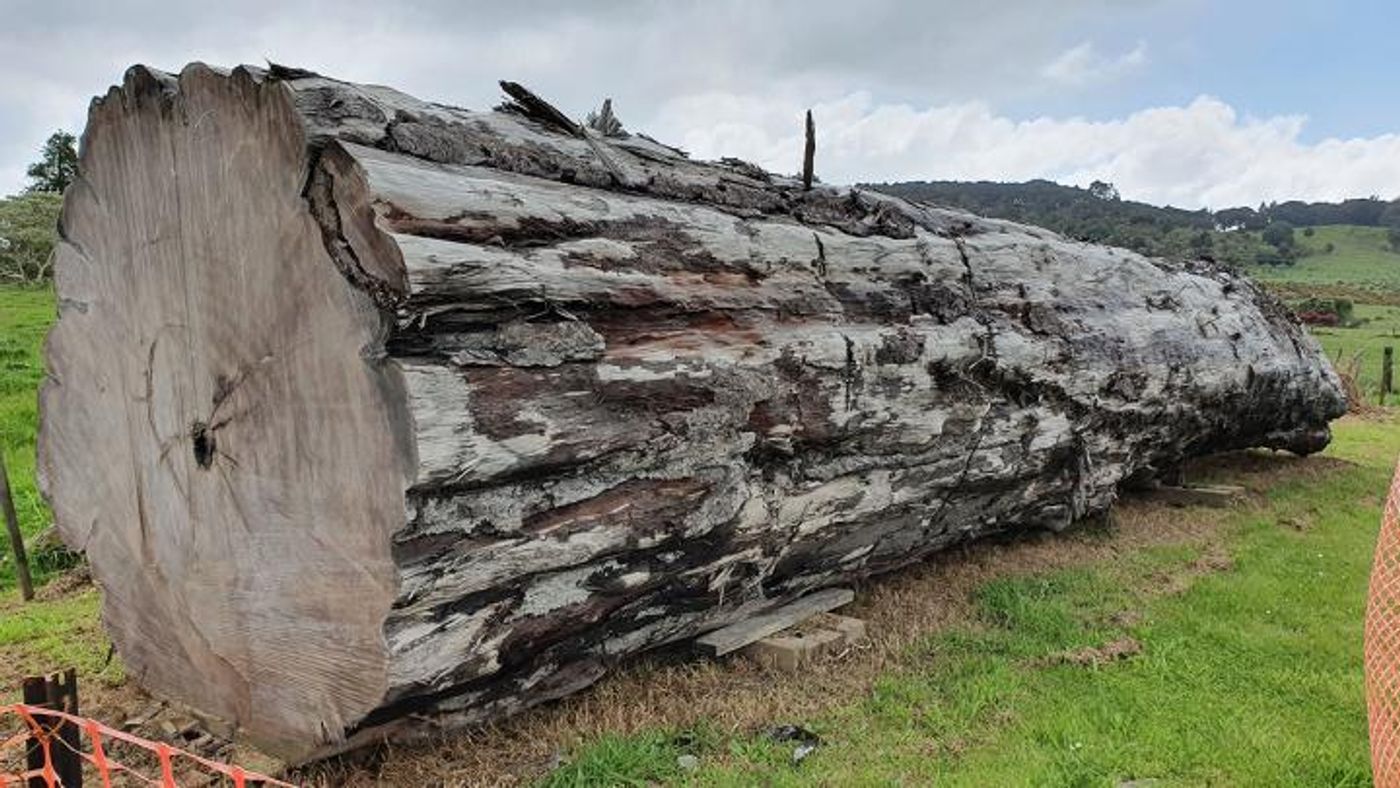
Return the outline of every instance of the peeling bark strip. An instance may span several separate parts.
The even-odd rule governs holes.
[[[1344,407],[1337,380],[1316,346],[1277,302],[1242,277],[1205,264],[1178,266],[1119,250],[1074,243],[1041,230],[769,174],[737,160],[704,164],[640,135],[606,136],[545,111],[512,86],[520,110],[476,113],[289,69],[222,71],[194,64],[175,77],[138,66],[92,106],[77,183],[67,192],[56,276],[62,315],[49,341],[40,451],[42,479],[65,540],[87,551],[104,591],[104,619],[132,673],[154,691],[223,718],[280,753],[301,758],[382,736],[491,719],[579,689],[630,654],[718,629],[813,591],[919,560],[930,552],[988,533],[1064,526],[1109,505],[1120,481],[1196,454],[1251,445],[1316,452]]]

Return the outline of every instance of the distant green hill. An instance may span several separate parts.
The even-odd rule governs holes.
[[[1149,255],[1177,259],[1207,258],[1247,269],[1264,270],[1264,266],[1288,267],[1313,248],[1326,248],[1320,235],[1316,244],[1307,244],[1295,228],[1325,225],[1354,225],[1372,231],[1368,239],[1378,238],[1384,247],[1385,225],[1400,225],[1400,201],[1386,203],[1376,198],[1355,199],[1334,203],[1306,203],[1297,201],[1211,211],[1163,207],[1122,199],[1113,184],[1096,182],[1085,188],[1037,180],[1021,183],[932,181],[870,184],[866,187],[908,199],[958,207],[983,215],[1045,227],[1075,239],[1124,247]],[[1325,268],[1347,257],[1344,251],[1357,245],[1334,238],[1339,259],[1317,263]],[[1313,271],[1315,266],[1309,263],[1299,271]],[[1363,246],[1374,248],[1369,239]]]
[[[1212,213],[1204,210],[1191,211],[1120,199],[1113,185],[1100,182],[1089,188],[1063,185],[1046,180],[1032,180],[1023,183],[938,181],[921,181],[869,184],[871,188],[908,199],[954,206],[979,214],[1050,227],[1061,232],[1068,230],[1081,232],[1108,231],[1108,224],[1124,223],[1199,230],[1215,230],[1216,223]]]
[[[1312,227],[1312,235],[1305,229],[1294,234],[1302,254],[1291,266],[1253,266],[1248,270],[1258,278],[1265,281],[1303,285],[1344,285],[1372,291],[1400,291],[1400,255],[1390,247],[1387,228],[1344,225]]]
[[[1086,189],[1037,180],[1021,183],[967,182],[917,182],[872,184],[870,188],[912,200],[958,207],[981,215],[1045,227],[1075,239],[1124,247],[1149,255],[1177,259],[1211,258],[1243,268],[1263,260],[1281,262],[1276,249],[1262,242],[1256,232],[1222,232],[1215,215],[1206,210],[1192,211],[1120,199],[1112,184],[1096,183]]]

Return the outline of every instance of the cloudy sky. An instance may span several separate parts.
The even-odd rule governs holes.
[[[54,128],[81,129],[89,97],[106,89],[133,62],[174,70],[192,59],[222,65],[271,60],[357,81],[385,83],[425,98],[476,108],[497,103],[496,79],[520,80],[578,117],[610,95],[623,123],[705,158],[735,155],[787,173],[798,169],[802,111],[812,106],[818,125],[817,173],[828,182],[936,179],[1115,181],[1125,197],[1178,206],[1217,208],[1294,198],[1400,197],[1400,102],[1395,99],[1400,12],[1383,0],[1316,2],[1293,0],[1003,0],[675,1],[315,2],[244,0],[239,2],[0,0],[0,194],[22,188],[24,167]]]

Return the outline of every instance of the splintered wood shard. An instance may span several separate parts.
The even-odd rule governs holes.
[[[806,112],[805,123],[805,138],[802,177],[804,190],[811,190],[814,176],[814,160],[816,147],[815,134],[815,123],[810,109]]]
[[[602,140],[508,86],[523,112],[472,112],[292,69],[217,69],[195,64],[176,76],[137,66],[90,109],[78,179],[66,194],[56,272],[60,317],[47,345],[48,378],[41,393],[40,474],[63,538],[86,551],[104,592],[104,621],[128,668],[154,692],[224,720],[284,757],[306,758],[366,741],[488,720],[579,690],[630,654],[704,634],[982,535],[1064,526],[1109,506],[1122,479],[1196,454],[1251,446],[1317,452],[1344,405],[1338,380],[1315,344],[1281,305],[1244,277],[1209,264],[1174,264],[965,213],[769,174],[737,160],[701,163],[639,134]]]

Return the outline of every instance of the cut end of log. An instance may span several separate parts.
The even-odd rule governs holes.
[[[273,752],[295,761],[382,738],[495,719],[584,688],[628,655],[713,632],[982,535],[1065,525],[1109,506],[1124,478],[1201,453],[1256,445],[1315,452],[1343,407],[1338,380],[1317,347],[1278,302],[1235,273],[1068,241],[1045,231],[853,190],[811,185],[812,131],[803,179],[775,176],[739,162],[699,163],[640,134],[602,139],[513,82],[511,112],[473,112],[296,70],[191,66],[176,77],[139,66],[91,108],[77,180],[66,196],[55,274],[61,315],[46,347],[50,375],[41,392],[40,473],[63,539],[86,550],[104,594],[104,620],[131,673],[153,691],[225,720]]]
[[[66,540],[87,550],[104,591],[104,622],[136,675],[155,692],[192,703],[277,742],[352,723],[380,704],[387,667],[381,625],[396,595],[388,538],[404,519],[406,424],[393,403],[402,384],[395,370],[381,363],[388,324],[370,296],[385,273],[346,270],[333,252],[353,256],[357,234],[329,242],[302,195],[312,163],[300,117],[284,84],[195,65],[174,77],[138,67],[93,107],[83,142],[80,178],[66,197],[59,250],[60,318],[48,342],[41,465],[56,522]],[[359,275],[365,290],[345,285]]]

